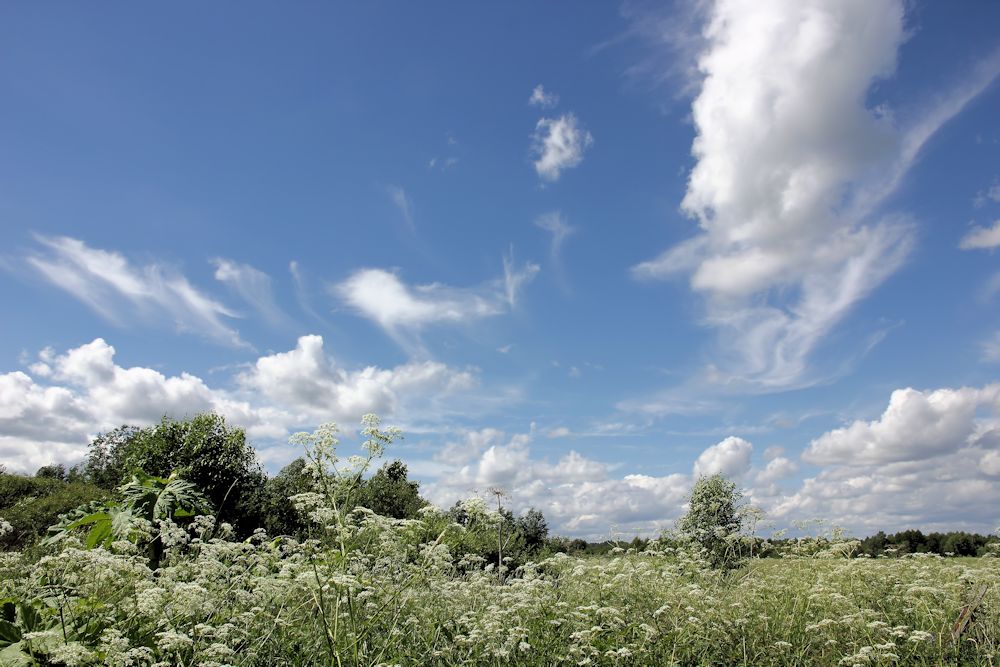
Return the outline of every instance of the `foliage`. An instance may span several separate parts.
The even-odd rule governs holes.
[[[417,518],[421,509],[428,503],[419,496],[419,483],[408,480],[408,467],[398,459],[390,463],[386,463],[373,475],[363,483],[357,504],[370,509],[377,514],[398,519]]]
[[[737,567],[743,560],[741,544],[743,521],[741,510],[743,497],[735,484],[719,474],[704,476],[696,480],[689,497],[689,510],[680,520],[678,526],[681,533],[701,546],[708,561],[714,568],[728,570]]]
[[[960,531],[944,533],[936,532],[925,534],[918,530],[906,530],[890,535],[881,532],[860,541],[860,553],[873,557],[884,555],[899,555],[923,553],[931,553],[941,555],[969,556],[982,555],[989,552],[988,546],[998,538]]]
[[[310,522],[295,507],[292,497],[313,490],[313,478],[308,469],[306,460],[300,457],[292,461],[277,474],[266,481],[261,496],[261,514],[263,521],[262,526],[268,534],[278,536],[292,536],[300,538],[306,538]]]
[[[94,482],[117,487],[139,470],[154,476],[167,477],[173,472],[200,488],[220,516],[234,525],[240,534],[246,535],[263,522],[260,509],[265,480],[254,450],[248,443],[243,429],[229,426],[221,415],[206,412],[187,420],[163,419],[158,425],[149,428],[123,427],[94,439],[85,472]]]
[[[500,536],[526,545],[530,525],[538,536],[545,519],[529,511],[519,519],[474,497],[447,513],[425,506],[417,519],[393,519],[359,506],[368,469],[399,434],[370,417],[365,420],[366,455],[346,460],[338,457],[335,425],[294,436],[306,449],[306,457],[283,477],[289,488],[304,488],[292,501],[309,523],[307,539],[273,538],[260,531],[236,541],[210,517],[198,517],[183,525],[181,494],[165,493],[171,481],[139,478],[122,496],[158,522],[164,550],[157,570],[131,540],[105,540],[88,550],[76,534],[67,535],[44,554],[0,553],[0,663],[27,665],[194,665],[247,667],[261,665],[616,665],[723,664],[764,665],[940,664],[991,665],[1000,650],[1000,571],[995,560],[914,555],[897,558],[846,558],[859,544],[835,534],[784,541],[782,559],[750,559],[737,578],[715,568],[709,551],[691,539],[633,540],[637,549],[601,544],[608,554],[576,557],[562,553],[516,566],[505,557],[501,571],[466,547]],[[949,631],[963,606],[985,585],[987,593],[966,631],[953,642]]]
[[[521,535],[524,541],[525,547],[530,553],[537,553],[545,543],[548,537],[548,525],[542,512],[532,507],[527,510],[524,515],[518,519],[516,527],[517,532]]]
[[[416,521],[388,520],[357,509],[344,518],[342,538],[333,538],[326,547],[314,542],[275,541],[258,534],[247,542],[208,537],[197,524],[166,548],[162,567],[154,574],[141,556],[122,543],[85,551],[69,541],[40,561],[14,555],[0,559],[0,598],[34,616],[30,630],[15,616],[15,633],[24,664],[343,665],[413,664],[428,665],[696,665],[993,664],[1000,645],[1000,571],[991,559],[946,559],[927,555],[894,559],[829,559],[800,556],[754,561],[739,578],[726,577],[700,556],[700,549],[661,547],[654,542],[643,552],[615,548],[605,556],[574,557],[560,554],[517,570],[501,584],[489,569],[463,568],[435,530],[446,515],[428,510]],[[989,590],[968,631],[953,643],[948,634],[964,603],[984,584]]]
[[[84,474],[88,481],[112,492],[128,479],[126,460],[135,440],[148,429],[130,425],[123,425],[108,432],[100,434],[90,443],[88,456],[83,467]]]
[[[164,547],[164,525],[193,517],[208,510],[208,502],[195,486],[173,473],[167,478],[153,477],[140,471],[133,475],[133,479],[119,489],[121,500],[100,506],[80,508],[49,529],[48,544],[55,544],[65,539],[75,531],[81,529],[86,531],[85,544],[87,549],[98,547],[110,548],[116,541],[126,540],[136,544],[145,543],[149,554],[149,568],[155,570],[159,567]]]
[[[81,482],[66,482],[53,477],[33,477],[0,473],[0,514],[11,526],[11,530],[0,536],[0,549],[23,549],[44,535],[48,527],[58,520],[59,516],[79,506],[106,498],[107,492],[96,486]]]

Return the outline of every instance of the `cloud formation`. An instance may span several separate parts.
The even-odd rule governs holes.
[[[295,349],[258,358],[252,369],[239,377],[240,384],[271,404],[304,416],[306,421],[317,423],[326,420],[353,422],[366,413],[373,412],[382,415],[398,415],[404,403],[419,401],[420,396],[429,400],[472,389],[478,385],[478,377],[473,370],[457,370],[436,361],[413,362],[387,369],[370,366],[357,370],[350,370],[340,367],[325,353],[323,337],[316,335],[308,335],[299,338]]]
[[[532,142],[532,149],[536,157],[534,164],[535,170],[543,180],[553,182],[559,179],[563,171],[577,166],[582,162],[584,153],[593,143],[593,136],[580,126],[575,115],[570,112],[555,118],[542,118],[537,122]]]
[[[680,514],[691,483],[689,475],[675,474],[659,477],[641,474],[612,475],[611,466],[571,451],[554,461],[537,457],[532,450],[536,433],[532,430],[510,436],[496,428],[469,432],[461,439],[444,447],[437,460],[453,464],[441,473],[437,480],[422,485],[422,493],[442,508],[492,487],[502,487],[507,494],[509,506],[517,513],[532,507],[542,510],[555,534],[587,536],[598,540],[614,527],[624,532],[639,530],[649,534],[656,534]]]
[[[558,95],[550,92],[546,92],[542,84],[538,84],[533,90],[528,102],[532,106],[538,106],[542,108],[551,108],[557,105],[559,101]]]
[[[226,258],[218,258],[214,260],[216,268],[214,278],[227,285],[271,324],[276,325],[287,321],[287,317],[275,300],[271,278],[265,273],[247,264],[240,264]]]
[[[957,389],[940,389],[928,392],[907,388],[894,391],[885,410],[879,419],[871,421],[856,421],[848,426],[830,431],[812,441],[802,459],[815,464],[834,464],[859,466],[925,459],[951,451],[982,435],[978,430],[982,424],[976,413],[982,408],[1000,415],[1000,384],[992,384],[979,389],[965,387]]]
[[[862,534],[880,530],[890,531],[903,529],[992,531],[995,527],[995,508],[1000,499],[1000,383],[977,388],[964,387],[919,391],[907,388],[894,391],[880,419],[856,422],[828,432],[813,440],[802,458],[807,463],[822,466],[816,475],[806,478],[795,492],[770,499],[764,504],[773,518],[781,522],[807,518],[824,518]]]
[[[68,292],[115,325],[126,326],[136,321],[161,324],[165,321],[183,332],[200,334],[222,343],[239,347],[249,347],[229,323],[230,319],[239,317],[237,313],[192,286],[185,277],[176,271],[155,263],[137,268],[119,253],[93,248],[79,240],[67,237],[48,237],[39,235],[35,237],[43,247],[41,251],[27,257],[27,263],[52,284]]]
[[[550,251],[550,259],[554,264],[558,264],[560,260],[562,245],[568,237],[575,233],[576,229],[570,225],[563,214],[559,211],[553,211],[540,215],[535,220],[535,225],[544,231],[549,232],[551,236]]]
[[[75,463],[84,456],[87,444],[96,434],[124,424],[147,425],[157,422],[165,415],[178,419],[211,410],[246,429],[251,440],[282,441],[291,429],[332,420],[353,425],[365,413],[376,412],[385,417],[399,419],[412,414],[424,419],[457,392],[469,392],[479,385],[476,371],[455,369],[436,362],[410,363],[386,369],[371,366],[355,370],[344,368],[325,354],[321,336],[302,336],[294,350],[262,356],[236,378],[236,390],[209,386],[204,380],[192,374],[168,375],[147,367],[121,367],[115,360],[116,349],[101,338],[59,354],[50,349],[43,350],[29,367],[30,374],[18,370],[0,375],[0,458],[10,470],[29,472],[52,462]],[[291,459],[295,452],[287,452],[277,458]]]
[[[411,199],[404,189],[398,186],[387,186],[386,191],[392,203],[399,211],[405,223],[408,230],[412,232],[416,232],[416,227],[414,219],[413,204]]]
[[[515,264],[512,252],[503,257],[504,274],[502,278],[474,287],[452,287],[436,283],[409,286],[395,273],[384,269],[370,268],[356,271],[341,283],[332,286],[333,293],[360,315],[375,322],[404,347],[416,348],[414,337],[424,328],[431,325],[464,323],[505,313],[515,306],[520,290],[533,279],[540,267],[530,262],[519,267]]]
[[[960,248],[965,250],[976,249],[992,249],[1000,246],[1000,220],[996,220],[991,227],[975,227],[962,238],[959,245]]]
[[[905,38],[903,3],[899,0],[851,0],[832,4],[815,0],[720,0],[711,6],[704,32],[707,43],[698,61],[703,80],[691,110],[697,133],[691,150],[696,160],[681,208],[700,225],[698,235],[631,269],[638,279],[659,279],[689,274],[691,288],[705,297],[705,323],[719,331],[724,360],[719,380],[776,389],[810,382],[808,360],[815,348],[855,305],[902,266],[913,244],[912,225],[900,216],[872,217],[879,204],[894,190],[929,137],[985,88],[1000,69],[1000,60],[991,57],[942,103],[902,130],[882,108],[865,106],[871,84],[894,73],[898,48]]]
[[[731,436],[718,443],[706,449],[695,462],[693,470],[694,477],[708,476],[719,474],[735,480],[742,479],[749,471],[751,467],[751,457],[753,450],[751,443],[739,437]]]

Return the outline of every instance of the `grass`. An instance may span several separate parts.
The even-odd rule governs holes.
[[[350,551],[256,539],[249,543],[175,538],[162,569],[151,573],[142,555],[123,543],[111,551],[72,547],[39,559],[11,553],[0,561],[0,594],[37,609],[41,622],[21,643],[21,651],[53,664],[220,665],[737,665],[885,665],[996,664],[1000,630],[1000,559],[920,557],[867,559],[808,557],[756,560],[728,574],[712,571],[688,551],[621,552],[601,557],[556,556],[509,574],[501,585],[489,567],[453,561],[428,522],[393,522],[369,516]],[[983,584],[989,589],[966,632],[954,643],[949,633],[963,606]]]

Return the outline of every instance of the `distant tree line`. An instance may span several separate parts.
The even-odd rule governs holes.
[[[32,475],[10,474],[0,465],[0,515],[13,529],[0,536],[0,549],[23,548],[38,541],[54,523],[76,508],[115,501],[137,474],[166,479],[172,475],[194,484],[219,522],[229,523],[237,536],[245,537],[262,528],[271,536],[310,537],[311,522],[298,511],[290,497],[312,491],[314,480],[306,460],[298,457],[273,476],[266,475],[243,429],[229,425],[222,416],[210,412],[184,420],[165,419],[150,427],[123,426],[98,436],[90,443],[88,457],[76,466],[46,465]],[[719,475],[698,479],[689,498],[690,511],[679,523],[680,533],[651,540],[636,536],[631,542],[614,541],[590,542],[579,538],[551,537],[543,512],[532,508],[519,517],[503,507],[488,525],[470,514],[465,504],[457,502],[447,513],[447,518],[465,529],[449,539],[449,547],[456,556],[473,556],[487,563],[501,559],[514,567],[532,557],[560,552],[578,555],[602,555],[617,547],[643,551],[652,545],[661,548],[679,540],[696,540],[715,567],[734,567],[747,554],[771,558],[794,552],[802,544],[794,539],[765,540],[745,532],[742,495],[734,484]],[[861,539],[850,555],[875,557],[927,553],[945,556],[984,556],[1000,538],[967,532],[923,533],[918,530],[907,530],[888,535],[883,532]],[[419,484],[409,479],[407,465],[394,459],[357,484],[350,496],[353,507],[365,507],[382,516],[398,519],[416,519],[428,504],[419,494]],[[813,539],[814,549],[824,549],[824,538]]]

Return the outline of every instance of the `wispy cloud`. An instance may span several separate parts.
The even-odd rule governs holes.
[[[504,292],[508,306],[513,309],[516,305],[517,299],[523,287],[534,279],[540,268],[537,264],[529,262],[520,267],[515,263],[513,245],[503,257],[504,281]]]
[[[303,312],[320,321],[325,323],[325,319],[319,315],[313,306],[307,289],[305,276],[299,264],[296,260],[292,260],[289,264],[289,271],[293,279],[296,298],[299,305]]]
[[[534,88],[528,101],[529,105],[544,108],[551,108],[556,106],[560,100],[557,94],[545,91],[543,85],[539,84]]]
[[[214,262],[216,267],[215,278],[232,289],[268,321],[271,325],[278,325],[288,321],[288,317],[279,306],[275,300],[271,278],[265,273],[247,264],[240,264],[224,258],[216,258]]]
[[[981,208],[989,202],[1000,203],[1000,180],[994,179],[993,183],[987,189],[978,191],[973,201],[973,205],[977,208]]]
[[[976,249],[991,249],[1000,246],[1000,220],[996,220],[991,227],[975,227],[962,238],[959,245],[960,248],[965,250]]]
[[[333,293],[360,315],[376,323],[398,342],[412,351],[421,351],[419,332],[427,326],[445,324],[461,324],[506,313],[515,306],[519,292],[539,270],[537,265],[529,263],[517,267],[511,251],[503,257],[504,275],[500,278],[475,287],[453,287],[436,283],[420,285],[407,285],[395,272],[376,268],[363,269],[355,272],[342,282],[331,287]]]
[[[631,269],[637,279],[660,279],[689,274],[692,289],[705,296],[705,323],[718,330],[723,359],[716,376],[720,382],[777,389],[817,382],[809,367],[810,354],[853,307],[902,265],[914,243],[913,225],[902,216],[875,216],[881,203],[900,183],[929,137],[985,88],[1000,68],[1000,61],[992,55],[946,98],[901,130],[882,108],[868,109],[864,101],[873,82],[894,73],[898,48],[905,38],[902,3],[898,0],[833,3],[779,0],[749,4],[721,2],[713,5],[705,28],[706,46],[698,62],[703,79],[692,109],[697,135],[692,148],[696,161],[681,208],[699,222],[700,234]]]
[[[237,313],[197,289],[177,271],[156,263],[136,267],[119,253],[93,248],[79,240],[67,237],[48,237],[39,235],[35,237],[42,247],[41,251],[29,255],[25,261],[48,281],[73,295],[110,321],[120,326],[127,326],[135,322],[163,324],[167,322],[184,332],[201,334],[225,344],[241,347],[250,347],[229,324],[226,320],[239,317]]]
[[[593,136],[581,127],[575,115],[570,112],[555,118],[543,118],[538,121],[533,137],[532,149],[536,157],[534,164],[535,170],[543,180],[553,182],[559,179],[563,171],[577,166],[582,162],[584,153],[593,143]]]
[[[565,217],[560,211],[553,211],[538,216],[535,220],[535,225],[551,234],[550,253],[550,258],[555,265],[560,262],[562,245],[569,236],[576,232],[575,228],[569,225]]]
[[[413,204],[411,199],[404,189],[398,186],[387,186],[386,191],[392,203],[399,211],[409,231],[415,233],[416,229],[414,218]]]

